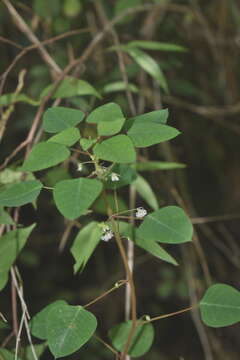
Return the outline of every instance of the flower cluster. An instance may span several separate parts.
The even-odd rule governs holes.
[[[147,211],[142,207],[138,207],[135,215],[137,219],[138,218],[142,218],[147,215]]]
[[[119,181],[120,175],[116,173],[112,172],[110,176],[111,176],[111,181],[115,182],[118,181]]]
[[[114,235],[111,229],[107,226],[107,225],[103,227],[103,235],[101,236],[101,240],[108,242]]]

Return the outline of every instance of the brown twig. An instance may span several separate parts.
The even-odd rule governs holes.
[[[86,308],[92,305],[100,300],[105,297],[112,292],[116,290],[122,286],[128,283],[128,280],[120,280],[115,284],[116,285],[102,294],[100,295],[96,298],[85,305],[82,307]]]

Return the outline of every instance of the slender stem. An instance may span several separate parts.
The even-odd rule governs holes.
[[[116,221],[112,218],[111,221],[112,226],[115,237],[125,269],[131,290],[131,313],[132,323],[131,327],[126,344],[125,345],[122,355],[123,360],[126,356],[128,351],[132,340],[134,335],[135,330],[137,325],[137,317],[136,298],[135,285],[133,279],[132,273],[130,268],[129,265],[127,256],[119,233],[117,227]]]
[[[194,305],[184,309],[171,313],[166,314],[151,318],[148,320],[141,321],[140,324],[144,324],[155,321],[160,320],[164,318],[166,318],[178,315],[183,313],[186,312],[190,311],[198,307],[198,304]]]
[[[82,307],[86,308],[90,306],[106,296],[112,292],[116,290],[129,281],[127,280],[121,280],[117,282],[114,287],[113,287],[96,298],[85,305]]]
[[[99,337],[97,335],[93,336],[106,347],[113,353],[117,356],[117,360],[119,356],[118,357],[118,352],[110,345],[103,340]]]
[[[18,333],[18,322],[17,305],[17,295],[15,286],[14,281],[15,280],[11,279],[11,297],[12,307],[13,329],[15,337],[17,337]]]

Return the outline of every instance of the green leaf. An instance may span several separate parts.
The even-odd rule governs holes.
[[[52,133],[56,133],[65,130],[65,129],[74,127],[82,121],[83,121],[85,115],[82,111],[70,108],[62,107],[51,107],[44,113],[43,120],[43,127],[46,132]]]
[[[95,202],[93,205],[93,210],[97,213],[105,215],[108,215],[107,212],[105,200],[103,196],[100,196]],[[124,201],[119,195],[118,198],[118,210],[119,212],[128,210],[128,207]],[[113,209],[115,209],[115,213],[117,211],[115,202],[114,195],[113,194],[109,194],[107,195],[107,199],[109,206]]]
[[[48,343],[44,342],[39,344],[34,344],[35,353],[39,359],[41,355],[42,355],[47,346],[47,344]],[[23,350],[25,355],[25,360],[35,360],[35,358],[32,352],[31,344],[25,347]]]
[[[77,218],[81,215],[85,213],[102,191],[102,184],[99,180],[93,179],[79,178],[81,179],[76,179],[66,180],[58,182],[54,188],[53,192],[54,200],[59,211],[67,218],[72,220]]]
[[[156,61],[149,55],[141,50],[137,48],[125,46],[121,47],[123,51],[125,51],[133,58],[136,63],[150,75],[154,78],[163,89],[166,92],[168,92],[168,87],[165,76],[164,75],[161,69]]]
[[[166,141],[175,138],[180,132],[176,129],[172,127],[165,125],[156,124],[151,122],[147,123],[134,123],[127,133],[130,138],[131,138],[133,142],[136,147],[146,147]]]
[[[66,304],[66,301],[62,300],[58,300],[50,304],[45,307],[32,318],[30,322],[30,328],[32,335],[40,339],[45,340],[47,339],[47,321],[50,310],[51,310],[56,307],[63,304]]]
[[[130,163],[135,161],[136,159],[136,155],[134,147],[129,137],[125,135],[118,135],[103,141],[99,144],[96,144],[93,149],[94,154],[100,159],[119,163]]]
[[[211,327],[222,327],[231,325],[240,322],[240,292],[233,287],[225,284],[215,284],[208,289],[204,295],[200,303],[200,310],[202,319],[205,324]]]
[[[137,237],[136,237],[135,241],[136,245],[137,245],[151,254],[156,257],[162,260],[174,265],[178,265],[178,264],[174,258],[165,250],[158,244],[154,241],[148,239]]]
[[[103,87],[102,92],[106,94],[115,92],[124,91],[128,90],[134,93],[138,93],[139,91],[138,87],[134,84],[132,83],[128,83],[126,87],[126,83],[122,81],[115,81],[117,82],[109,83],[107,84]]]
[[[15,354],[4,348],[0,348],[0,360],[15,360]],[[18,360],[20,360],[19,356],[17,359]]]
[[[97,123],[98,134],[101,136],[110,136],[115,134],[119,132],[121,129],[125,121],[125,118],[121,110],[120,106],[114,103],[107,103],[93,110],[87,118],[86,121],[89,123]]]
[[[15,261],[18,255],[22,249],[24,247],[29,236],[36,224],[31,225],[31,226],[24,228],[11,231],[2,236],[1,235],[0,248],[0,290],[5,286],[8,278],[8,272],[10,268]]]
[[[136,331],[130,346],[128,353],[131,357],[138,357],[143,355],[148,352],[153,342],[154,336],[154,329],[151,323],[140,325],[137,326]],[[111,340],[114,347],[119,351],[123,351],[125,344],[126,344],[131,327],[132,322],[128,321],[115,326],[109,331],[109,337]]]
[[[3,270],[2,272],[0,269],[0,290],[2,290],[6,285],[8,281],[8,271]]]
[[[108,180],[105,183],[105,187],[109,189],[117,189],[124,186],[131,184],[137,178],[137,174],[135,170],[128,165],[124,164],[117,164],[112,167],[110,174],[113,172],[119,175],[119,181],[112,182],[114,181],[111,180],[111,176],[112,175],[108,176]]]
[[[80,140],[80,144],[83,150],[85,151],[89,149],[97,140],[98,139],[91,139],[81,138]]]
[[[134,122],[135,123],[146,123],[151,122],[165,125],[167,122],[167,118],[168,120],[169,113],[168,109],[163,109],[159,110],[156,110],[146,113],[130,118],[128,121],[130,125],[128,128],[132,126]]]
[[[137,237],[151,241],[155,241],[165,243],[171,243],[175,244],[180,243],[191,241],[193,232],[193,228],[191,223],[189,219],[181,208],[174,206],[169,206],[158,210],[146,216],[143,222],[137,230]]]
[[[169,43],[165,43],[154,41],[136,40],[138,41],[132,41],[127,44],[127,46],[130,46],[148,50],[153,50],[168,51],[185,52],[188,50],[184,47],[179,45]]]
[[[51,18],[56,16],[59,14],[61,7],[61,1],[59,0],[50,0],[52,1],[44,0],[34,0],[34,10],[36,13],[38,15],[46,19],[47,18]]]
[[[97,321],[94,315],[80,306],[70,306],[65,304],[57,306],[51,309],[48,315],[47,324],[47,335],[48,343],[50,350],[56,359],[57,358],[69,355],[76,351],[84,345],[92,336],[97,326]]]
[[[1,96],[0,97],[0,106],[8,106],[11,104],[17,103],[18,102],[22,102],[26,103],[30,105],[37,106],[41,103],[39,102],[41,101],[32,99],[31,98],[24,94],[9,93]]]
[[[138,175],[137,179],[133,182],[133,186],[140,195],[153,210],[157,210],[159,207],[157,199],[150,185],[142,176]]]
[[[93,221],[88,224],[82,229],[78,233],[76,237],[73,242],[73,244],[71,248],[71,252],[75,260],[74,273],[78,272],[79,270],[82,271],[86,265],[90,257],[94,251],[100,240],[102,233],[102,231],[97,222]]]
[[[186,167],[186,165],[182,163],[169,162],[155,161],[148,161],[144,162],[140,162],[136,163],[136,170],[141,171],[147,171],[164,170],[168,170],[181,169]]]
[[[74,127],[72,127],[62,131],[48,139],[48,142],[53,142],[65,145],[66,146],[71,146],[75,144],[80,138],[81,137],[80,133],[78,129]]]
[[[8,213],[9,212],[5,211],[3,207],[0,207],[0,225],[13,225],[14,223],[13,219],[11,217]]]
[[[41,182],[36,180],[32,180],[34,181],[23,181],[23,182],[10,185],[4,190],[0,192],[0,206],[9,206],[11,207],[20,206],[24,205],[28,203],[32,203],[38,196],[43,186]]]
[[[101,98],[101,96],[94,87],[87,82],[73,77],[67,77],[61,82],[60,86],[57,89],[52,96],[53,99],[62,98],[67,98],[79,95],[81,96],[86,95],[92,95]],[[53,89],[54,85],[52,84],[50,85],[44,89],[40,96],[40,98],[42,98],[48,95]]]
[[[34,146],[27,159],[25,160],[21,169],[25,171],[37,171],[45,169],[56,165],[64,161],[70,156],[70,152],[64,145],[50,142],[41,142]]]

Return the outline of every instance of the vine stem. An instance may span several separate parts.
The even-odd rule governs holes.
[[[178,311],[171,313],[165,314],[151,318],[148,320],[144,320],[140,322],[141,325],[144,324],[159,320],[170,317],[178,315],[192,310],[198,307],[200,305],[196,304],[184,309],[182,309]]]
[[[122,360],[124,360],[125,359],[134,335],[137,324],[137,316],[136,295],[135,286],[132,274],[132,272],[129,266],[128,258],[119,233],[118,230],[116,222],[112,217],[111,221],[112,227],[115,237],[122,259],[130,288],[131,311],[131,315],[132,321],[131,327],[126,344],[125,343],[124,349],[122,353]]]
[[[86,308],[90,306],[103,298],[112,292],[116,290],[122,286],[123,285],[128,283],[128,280],[121,280],[117,282],[114,287],[113,287],[102,294],[100,295],[96,298],[85,305],[82,307]]]
[[[121,355],[121,360],[125,360],[132,340],[137,326],[137,306],[135,286],[131,270],[129,266],[128,259],[127,255],[118,230],[118,225],[114,218],[112,216],[113,212],[111,207],[109,205],[107,198],[106,192],[105,189],[103,193],[104,197],[104,200],[106,204],[107,211],[112,227],[112,228],[120,254],[125,270],[128,282],[129,285],[131,290],[130,294],[131,298],[130,297],[131,303],[131,318],[132,322],[130,332],[129,330],[128,338]]]

